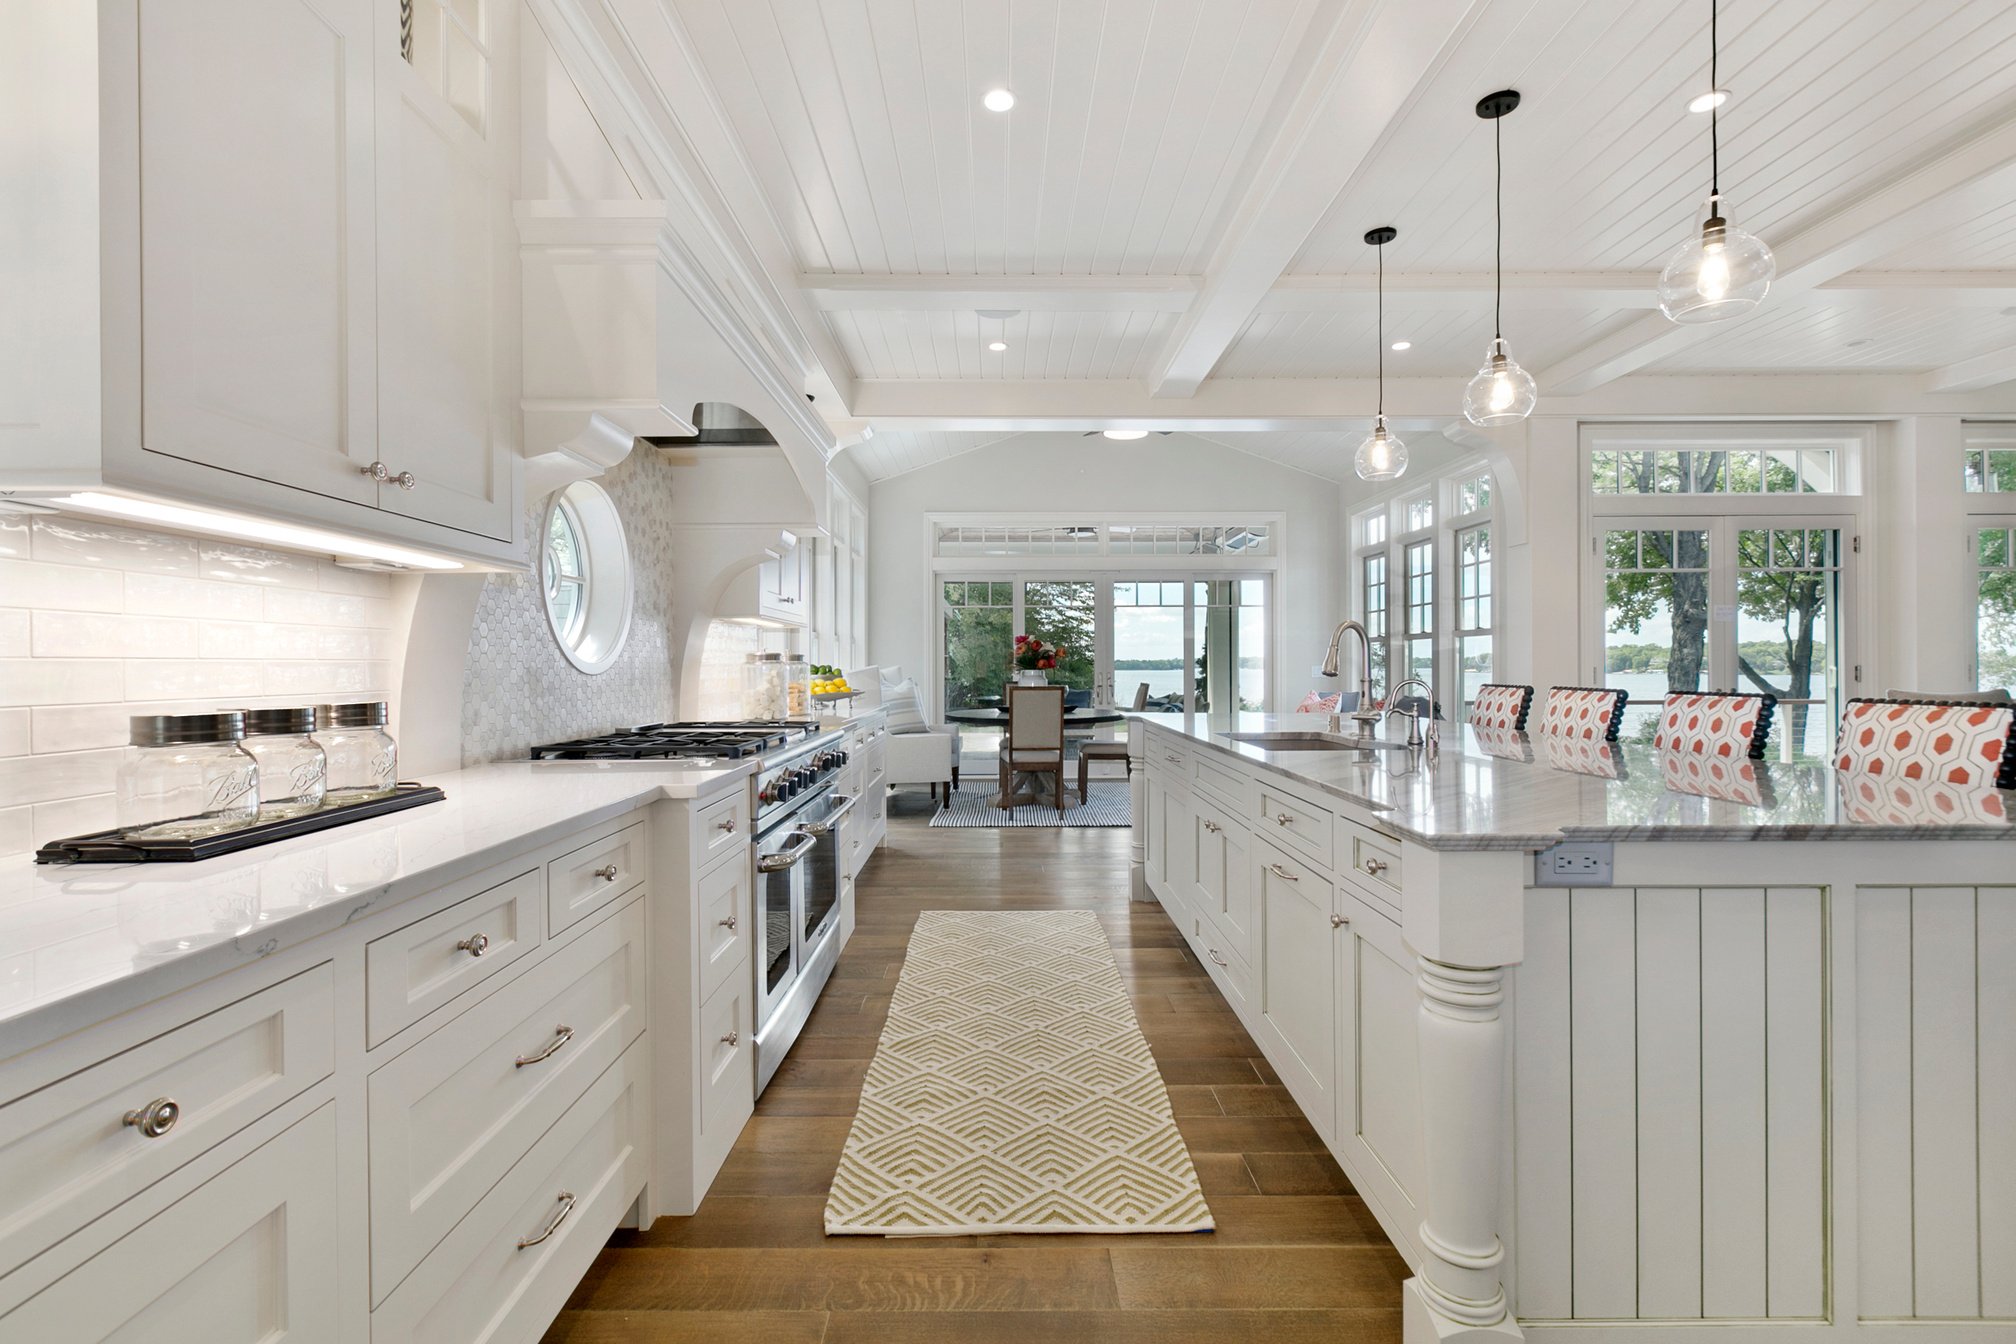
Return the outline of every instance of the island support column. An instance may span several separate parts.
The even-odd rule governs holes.
[[[1425,1167],[1420,1272],[1403,1285],[1404,1344],[1440,1344],[1451,1340],[1500,1341],[1523,1339],[1502,1277],[1505,1258],[1500,1201],[1508,1117],[1505,1098],[1506,1034],[1502,1013],[1505,968],[1523,956],[1524,854],[1439,852],[1410,857],[1404,933],[1417,955],[1417,1041]]]
[[[1130,894],[1133,901],[1153,902],[1157,899],[1149,887],[1145,873],[1146,845],[1146,786],[1145,729],[1139,718],[1129,718],[1126,724],[1128,751],[1128,784],[1130,796],[1130,816],[1133,822],[1130,832]]]

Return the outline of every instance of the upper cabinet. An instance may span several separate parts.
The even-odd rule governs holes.
[[[480,109],[494,83],[484,36],[467,19],[504,6],[416,0],[414,52],[451,69],[439,37],[449,25],[463,38],[451,78],[433,78],[403,57],[395,0],[209,0],[199,5],[0,1],[0,149],[16,189],[0,211],[0,260],[11,302],[0,306],[0,353],[0,391],[0,488],[53,494],[85,487],[227,510],[400,543],[484,563],[522,561],[516,455],[499,379],[513,346],[499,338],[497,238],[509,208]]]
[[[715,611],[723,619],[754,621],[775,625],[806,626],[812,621],[808,567],[814,546],[813,539],[805,538],[782,554],[743,572],[731,581]]]

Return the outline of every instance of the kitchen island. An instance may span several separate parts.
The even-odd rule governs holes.
[[[1813,766],[1672,756],[1648,748],[1448,729],[1433,756],[1387,736],[1364,744],[1323,716],[1240,715],[1231,720],[1139,715],[1130,723],[1138,898],[1160,900],[1413,1269],[1402,1303],[1407,1340],[1565,1333],[1760,1340],[1789,1331],[2007,1341],[2016,1325],[2016,850],[2016,794],[1885,783]]]

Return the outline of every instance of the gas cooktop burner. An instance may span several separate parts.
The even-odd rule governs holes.
[[[744,721],[649,724],[628,731],[533,747],[532,760],[622,760],[681,759],[737,761],[785,748],[795,740],[818,733],[818,724],[798,721]]]

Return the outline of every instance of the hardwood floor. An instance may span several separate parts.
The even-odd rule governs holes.
[[[804,1033],[769,1088],[698,1213],[615,1236],[546,1336],[547,1344],[923,1344],[1105,1344],[1344,1341],[1385,1344],[1398,1340],[1401,1260],[1160,908],[1127,900],[1127,830],[930,829],[924,795],[904,792],[893,802],[889,839],[857,884],[857,929]],[[825,1238],[823,1206],[917,913],[925,909],[1092,908],[1103,920],[1217,1223],[1217,1232],[1185,1235]]]

